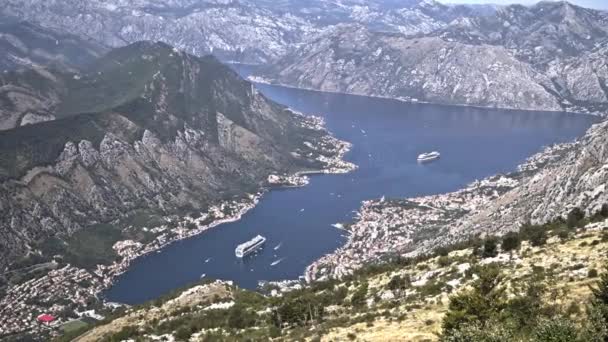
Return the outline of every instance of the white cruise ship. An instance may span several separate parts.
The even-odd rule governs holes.
[[[250,240],[237,246],[235,250],[235,254],[237,258],[242,258],[258,249],[263,246],[266,241],[266,238],[258,234],[257,236]]]
[[[434,152],[420,154],[417,159],[419,163],[420,162],[426,162],[434,160],[440,158],[440,153],[436,151],[432,151]]]

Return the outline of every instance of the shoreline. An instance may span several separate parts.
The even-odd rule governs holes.
[[[450,103],[444,103],[432,102],[404,97],[404,98],[376,95],[327,90],[322,90],[313,88],[296,86],[282,83],[267,79],[262,76],[254,75],[249,75],[246,79],[251,82],[265,85],[282,87],[292,89],[309,91],[319,93],[326,93],[342,95],[346,95],[366,97],[376,99],[392,100],[403,103],[412,104],[432,105],[450,107],[460,107],[480,109],[489,109],[513,111],[538,112],[553,113],[562,113],[576,115],[588,115],[594,117],[604,118],[606,115],[601,112],[591,112],[560,110],[536,109],[516,108],[512,107],[490,106]]]
[[[307,283],[332,279],[339,279],[367,265],[376,263],[396,255],[407,258],[429,253],[438,247],[445,246],[464,241],[471,236],[464,233],[470,225],[475,223],[469,219],[482,212],[485,207],[504,194],[521,186],[525,179],[532,177],[542,170],[544,166],[558,160],[564,155],[575,149],[593,128],[602,123],[596,123],[582,136],[573,141],[547,146],[529,157],[512,171],[506,174],[497,174],[473,182],[454,192],[400,199],[373,199],[364,201],[356,214],[355,219],[343,227],[349,232],[346,243],[334,251],[323,256],[306,267],[304,278]]]
[[[81,304],[94,297],[106,310],[125,304],[108,302],[102,293],[114,284],[118,277],[128,271],[133,262],[152,253],[156,253],[173,243],[197,236],[223,224],[238,221],[259,203],[265,193],[276,189],[301,187],[309,184],[307,175],[320,174],[342,174],[355,170],[357,166],[343,159],[350,150],[352,144],[334,137],[325,127],[323,119],[315,116],[308,116],[291,110],[300,126],[326,133],[314,143],[304,142],[303,147],[316,154],[312,159],[324,166],[320,170],[303,170],[283,175],[267,175],[277,177],[281,182],[277,184],[267,181],[261,184],[257,193],[245,193],[239,199],[223,200],[210,207],[196,218],[184,216],[176,220],[164,216],[164,223],[154,227],[137,228],[155,234],[154,239],[146,243],[130,240],[118,240],[112,247],[120,258],[109,265],[98,265],[93,269],[86,269],[67,264],[60,268],[56,265],[52,270],[43,275],[9,286],[4,296],[0,297],[0,336],[28,333],[40,334],[45,333],[56,334],[58,327],[72,320],[60,314],[67,306]],[[52,313],[57,319],[51,324],[45,327],[38,324],[36,318],[40,313]],[[97,319],[94,309],[91,317],[88,312],[80,314]],[[65,305],[56,304],[58,300],[64,301]],[[130,227],[120,227],[126,230]]]

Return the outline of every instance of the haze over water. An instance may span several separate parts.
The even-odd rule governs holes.
[[[299,90],[258,84],[257,88],[270,98],[300,111],[325,117],[329,129],[339,138],[352,142],[354,146],[346,158],[359,166],[357,171],[343,175],[325,175],[313,176],[309,185],[302,188],[276,190],[266,194],[258,206],[247,213],[240,221],[219,226],[193,238],[177,242],[157,253],[138,259],[106,294],[109,300],[133,304],[141,303],[198,280],[204,272],[208,278],[232,280],[241,287],[255,288],[260,280],[298,279],[308,264],[339,247],[345,240],[344,231],[333,228],[332,224],[351,220],[362,201],[382,197],[409,197],[454,191],[475,180],[498,173],[513,171],[517,165],[546,145],[572,140],[581,135],[597,119],[590,116],[559,113],[514,111],[403,103],[391,100]],[[234,257],[234,247],[258,234],[267,237],[266,247],[257,255],[242,261]],[[442,157],[436,162],[420,166],[416,161],[416,155],[435,150],[441,151]],[[283,260],[275,266],[270,264],[279,259]],[[279,250],[273,248],[281,243]]]

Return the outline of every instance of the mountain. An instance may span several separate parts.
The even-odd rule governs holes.
[[[5,71],[21,68],[28,68],[52,64],[57,67],[73,70],[80,68],[100,57],[107,51],[106,47],[95,42],[91,39],[84,39],[74,35],[64,33],[25,22],[9,22],[4,23],[0,22],[0,70]]]
[[[580,7],[564,1],[558,2],[544,1],[532,6],[513,5],[500,8],[494,15],[474,17],[468,20],[457,21],[435,33],[445,39],[451,41],[458,41],[469,44],[486,44],[503,46],[511,50],[517,58],[531,63],[535,65],[542,65],[556,58],[579,56],[582,51],[589,51],[608,40],[608,12]]]
[[[504,47],[473,45],[446,41],[438,37],[409,38],[403,35],[372,32],[362,26],[339,26],[270,67],[264,75],[274,82],[305,88],[336,92],[340,92],[452,104],[461,104],[529,109],[561,110],[559,100],[545,88],[551,86],[551,80],[527,64],[516,59]]]
[[[36,103],[36,112],[45,119],[25,125],[14,125],[14,117],[3,117],[0,123],[7,129],[0,132],[0,261],[0,269],[37,248],[49,238],[66,238],[87,227],[112,221],[143,209],[165,214],[202,211],[223,200],[242,197],[257,192],[271,174],[293,173],[305,169],[323,169],[335,154],[328,134],[319,126],[260,95],[252,85],[210,56],[201,58],[186,54],[163,43],[140,42],[112,51],[95,62],[86,72],[71,74],[46,68],[14,72],[3,78],[3,87],[28,88],[33,93],[50,95]],[[11,102],[2,102],[2,113],[11,113]]]
[[[261,71],[262,78],[270,82],[305,88],[394,98],[412,101],[538,110],[563,110],[600,113],[608,108],[606,79],[607,65],[603,63],[607,37],[606,21],[608,12],[586,9],[566,3],[543,2],[531,7],[515,5],[497,9],[493,15],[461,16],[442,27],[429,33],[410,35],[382,32],[359,25],[337,25]]]
[[[443,27],[458,17],[479,13],[469,6],[446,6],[432,0],[388,1],[370,1],[354,0],[340,1],[318,0],[308,1],[286,0],[277,1],[257,0],[207,0],[203,1],[185,0],[162,1],[150,0],[127,1],[117,0],[98,0],[83,2],[75,0],[54,0],[42,2],[35,0],[7,0],[0,3],[0,14],[17,18],[48,27],[86,37],[93,37],[100,42],[109,46],[116,47],[141,40],[163,41],[195,55],[213,54],[223,60],[251,63],[269,63],[301,45],[324,30],[340,23],[356,23],[378,30],[408,34],[427,33]]]

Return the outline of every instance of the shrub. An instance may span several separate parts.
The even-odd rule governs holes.
[[[547,240],[547,233],[545,227],[536,225],[525,225],[521,228],[520,233],[524,239],[529,240],[532,246],[541,246],[545,244]]]
[[[557,236],[561,239],[559,240],[564,241],[568,239],[570,235],[570,232],[568,230],[564,229],[561,229],[557,232]]]
[[[352,333],[348,333],[347,336],[348,339],[352,341],[356,340],[357,337],[356,334]]]
[[[608,218],[608,204],[603,204],[600,211],[599,210],[599,215],[604,218]]]
[[[365,304],[368,291],[368,285],[367,283],[363,283],[355,292],[352,296],[351,299],[351,304],[354,306],[362,306]]]
[[[451,263],[451,261],[449,257],[445,256],[442,256],[437,259],[437,262],[440,267],[446,267],[450,265]]]
[[[568,213],[566,223],[569,228],[573,228],[577,226],[585,217],[585,213],[579,208],[578,207],[573,209]]]
[[[483,267],[479,267],[476,271],[479,278],[473,283],[473,288],[470,290],[451,297],[447,312],[442,323],[443,333],[449,335],[463,325],[470,324],[484,324],[491,318],[493,314],[505,301],[505,292],[504,288],[500,286],[502,279],[499,269],[496,265],[492,264]]]
[[[570,342],[577,341],[578,331],[574,323],[566,319],[561,318],[559,319],[546,319],[540,322],[534,332],[534,341],[543,342]]]
[[[598,272],[597,270],[593,268],[594,269],[589,269],[588,273],[588,277],[591,278],[596,278],[598,276]]]
[[[521,243],[520,239],[519,234],[518,234],[514,232],[509,232],[503,237],[501,245],[502,250],[506,252],[519,249]]]
[[[483,248],[481,256],[483,258],[489,258],[494,257],[498,254],[497,247],[497,242],[496,238],[492,237],[489,237],[484,241]]]

